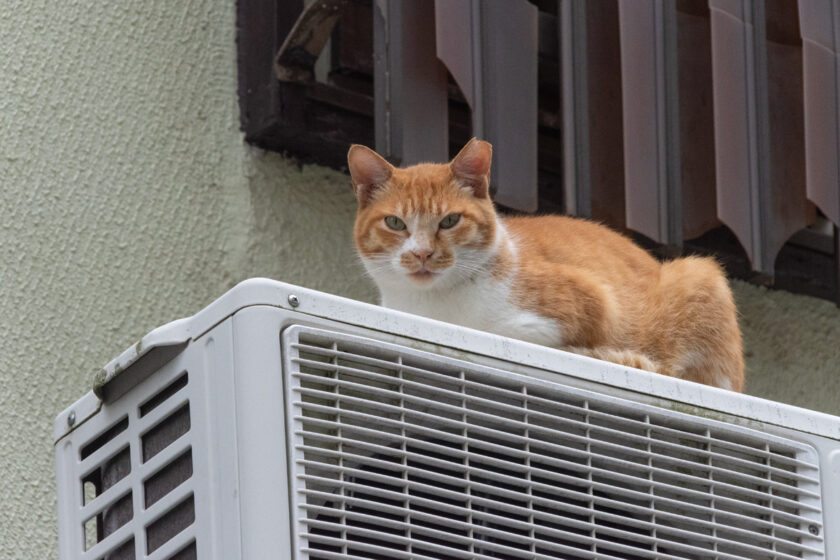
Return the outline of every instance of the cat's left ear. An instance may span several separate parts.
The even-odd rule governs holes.
[[[366,205],[375,191],[383,187],[393,174],[393,166],[371,149],[361,145],[353,144],[348,151],[348,167],[351,175],[352,185],[357,198],[361,207]]]
[[[490,179],[490,170],[492,159],[492,147],[490,143],[473,138],[461,150],[450,163],[453,176],[464,186],[470,188],[476,198],[488,198]]]

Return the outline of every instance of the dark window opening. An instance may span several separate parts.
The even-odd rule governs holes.
[[[661,258],[700,253],[716,255],[730,275],[759,284],[840,301],[840,252],[831,209],[805,186],[805,128],[803,124],[802,57],[807,55],[807,34],[790,2],[767,2],[758,18],[765,25],[755,27],[766,60],[756,108],[765,115],[769,133],[757,132],[760,180],[749,188],[731,187],[728,168],[729,140],[716,134],[728,117],[714,113],[716,95],[734,95],[714,88],[725,81],[715,73],[711,30],[720,16],[703,0],[684,0],[668,5],[656,24],[664,26],[663,43],[635,45],[633,38],[651,36],[614,0],[563,3],[546,0],[505,4],[507,12],[494,15],[486,2],[478,12],[477,56],[462,53],[474,66],[469,89],[462,70],[453,70],[459,50],[433,44],[445,23],[434,20],[435,3],[428,1],[327,0],[306,6],[302,0],[237,0],[240,120],[248,143],[308,162],[345,170],[348,145],[359,142],[374,148],[397,165],[450,157],[474,134],[494,143],[494,177],[523,177],[524,187],[497,179],[495,198],[503,212],[565,213],[593,218],[631,236]],[[535,53],[535,123],[506,124],[493,113],[521,103],[504,82],[508,73],[525,72],[504,52],[530,39]],[[639,94],[638,106],[647,111],[653,97],[667,99],[655,108],[661,117],[633,119],[635,85],[650,83],[651,72],[663,78],[663,90],[654,95]],[[516,149],[498,145],[534,125],[534,163],[511,162]],[[321,36],[323,47],[312,54],[310,40],[283,45],[306,8],[311,11],[302,37]],[[664,70],[645,68],[638,49],[665,47]],[[408,72],[435,50],[446,60],[441,83],[430,65]],[[638,131],[661,118],[663,124],[657,133],[662,162],[653,162],[657,149]],[[493,43],[503,41],[507,15],[517,22],[516,40],[492,53]],[[376,81],[385,64],[392,82]],[[388,66],[391,56],[412,62]],[[523,82],[521,104],[531,95]],[[493,56],[501,57],[498,65],[486,62]],[[312,9],[314,4],[325,6],[323,14]],[[443,106],[434,93],[443,91]],[[740,212],[751,204],[754,212]]]

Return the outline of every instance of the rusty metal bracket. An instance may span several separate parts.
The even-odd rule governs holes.
[[[283,82],[292,82],[305,83],[314,81],[314,65],[344,10],[351,0],[316,0],[304,9],[284,41],[275,58],[274,64],[275,74],[278,79]]]

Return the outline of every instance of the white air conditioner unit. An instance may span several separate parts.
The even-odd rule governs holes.
[[[107,366],[92,391],[59,415],[55,424],[61,559],[147,559],[553,559],[772,560],[840,558],[840,418],[656,375],[268,280],[245,281],[193,317],[157,328]]]

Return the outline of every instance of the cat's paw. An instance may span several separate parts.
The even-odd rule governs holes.
[[[637,352],[629,350],[609,350],[603,359],[622,365],[652,372],[659,372],[659,365],[646,356]]]
[[[568,351],[625,366],[657,373],[662,373],[659,364],[647,356],[634,350],[625,349],[603,348],[582,348],[575,347],[571,348],[567,348]]]

